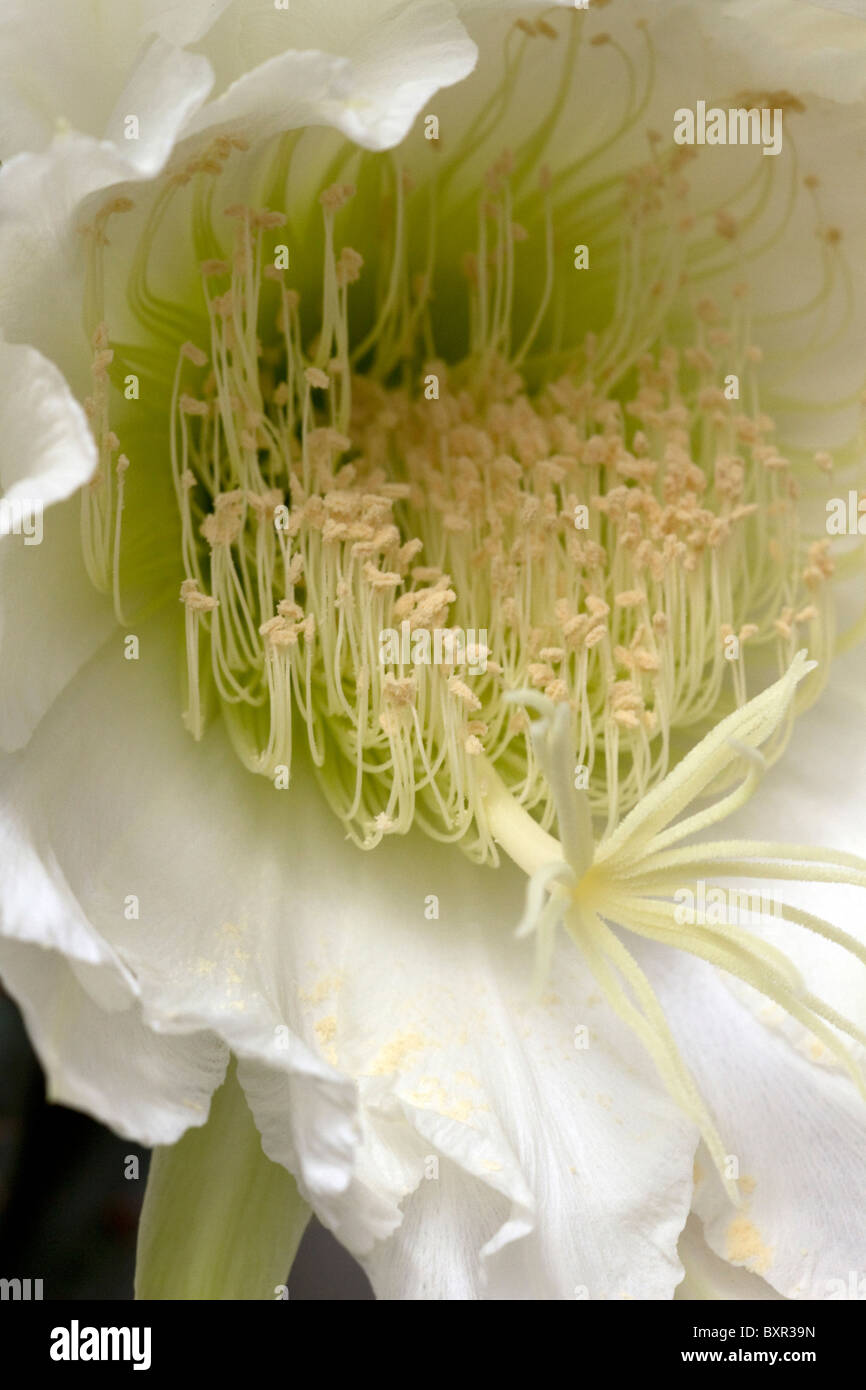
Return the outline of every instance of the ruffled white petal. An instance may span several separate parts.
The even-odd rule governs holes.
[[[44,506],[71,496],[88,480],[96,468],[96,450],[83,410],[73,397],[59,370],[32,348],[0,342],[0,437],[4,443],[0,458],[0,491],[8,503],[37,502]],[[7,532],[0,515],[0,536]]]
[[[866,1241],[866,1108],[849,1079],[828,1068],[818,1068],[796,1052],[782,1035],[767,1028],[742,1005],[709,966],[671,953],[654,950],[640,953],[729,1152],[736,1161],[746,1205],[738,1212],[731,1204],[711,1163],[700,1160],[693,1207],[703,1222],[708,1243],[721,1258],[756,1273],[786,1298],[826,1298],[853,1269],[862,1275]]]
[[[83,413],[57,368],[34,349],[0,342],[0,490],[4,496],[0,508],[0,665],[0,747],[16,748],[26,740],[42,713],[109,630],[109,620],[87,580],[81,563],[77,501],[63,502],[87,481],[96,466],[96,450]]]
[[[176,49],[161,38],[155,38],[135,65],[106,120],[102,140],[110,142],[129,160],[135,176],[151,177],[162,169],[178,137],[210,89],[212,78],[210,67],[205,58]],[[129,124],[130,115],[138,122],[134,127]],[[134,139],[127,134],[131,130],[135,132]]]
[[[136,981],[110,945],[90,924],[49,847],[32,845],[28,834],[7,808],[0,823],[0,860],[3,866],[3,892],[0,910],[0,968],[5,985],[18,1001],[45,1070],[50,1099],[88,1112],[121,1134],[149,1145],[174,1143],[187,1127],[205,1122],[210,1094],[221,1082],[228,1059],[228,1049],[215,1035],[201,1031],[186,1038],[162,1037],[144,1022]],[[8,758],[4,766],[4,790],[14,784],[18,764]]]
[[[364,0],[360,3],[320,5],[314,0],[294,0],[286,11],[247,3],[231,5],[202,45],[216,70],[218,95],[200,113],[189,129],[199,131],[242,125],[255,139],[306,124],[332,126],[363,147],[382,150],[401,141],[424,104],[437,90],[462,80],[473,68],[478,54],[451,5],[440,0]]]
[[[495,926],[485,932],[464,913],[461,936],[471,927],[476,938],[452,944],[446,966],[457,977],[448,981],[435,948],[416,943],[416,995],[431,1017],[447,1015],[444,994],[466,1001],[449,1029],[431,1026],[387,1035],[384,994],[379,994],[382,1019],[372,1036],[387,1039],[371,1063],[381,1068],[394,1053],[395,1077],[374,1108],[371,1086],[363,1091],[371,1124],[378,1118],[379,1137],[370,1154],[380,1167],[394,1119],[395,1093],[415,1135],[415,1166],[403,1224],[391,1241],[370,1253],[364,1263],[380,1298],[606,1299],[669,1298],[681,1275],[674,1252],[691,1178],[692,1131],[659,1090],[644,1056],[599,1000],[580,957],[564,943],[554,965],[555,993],[534,1007],[527,1004],[529,970],[513,942],[498,946],[489,938],[507,922],[510,874],[496,893]],[[358,1031],[373,1032],[370,1018],[362,1021],[360,1003],[372,1017],[377,993],[372,982],[358,994]],[[589,1046],[576,1047],[585,1028]]]
[[[139,170],[110,143],[74,133],[56,137],[49,149],[36,155],[18,155],[0,169],[0,322],[8,339],[33,344],[60,367],[76,395],[82,400],[91,388],[91,348],[83,327],[86,250],[81,231],[113,188],[150,176],[151,170]],[[202,96],[211,78],[204,72]],[[167,149],[164,130],[160,148]]]
[[[732,1265],[715,1254],[707,1244],[699,1218],[692,1214],[687,1221],[679,1243],[679,1255],[685,1270],[685,1277],[676,1290],[676,1300],[749,1301],[779,1301],[782,1297],[763,1280],[743,1267]]]
[[[151,115],[161,125],[170,120],[177,101],[182,120],[187,99],[195,94],[202,58],[179,50],[200,38],[230,0],[186,0],[182,6],[161,0],[132,0],[95,7],[72,0],[8,0],[0,17],[0,61],[5,76],[0,95],[0,158],[6,161],[19,152],[45,150],[60,128],[72,129],[99,139],[116,140],[121,153],[136,162],[152,140]],[[140,142],[127,141],[121,128],[112,127],[112,109],[143,117]],[[193,78],[187,93],[182,90],[183,74]]]

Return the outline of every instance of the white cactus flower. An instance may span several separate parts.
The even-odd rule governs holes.
[[[139,1296],[270,1298],[313,1210],[365,1267],[380,1299],[824,1298],[863,1261],[866,1116],[862,819],[864,764],[862,325],[866,311],[862,176],[866,22],[801,0],[491,5],[453,0],[130,2],[97,20],[79,5],[7,0],[0,50],[15,76],[0,95],[0,744],[0,969],[37,1046],[54,1097],[157,1150],[142,1225]]]

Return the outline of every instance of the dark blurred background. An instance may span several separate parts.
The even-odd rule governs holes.
[[[46,1104],[42,1072],[28,1041],[17,1007],[0,987],[0,1277],[42,1278],[44,1299],[132,1300],[137,1224],[147,1176],[149,1152],[115,1136],[90,1118],[64,1107]],[[288,1281],[290,1300],[371,1300],[374,1296],[364,1273],[347,1252],[313,1219],[305,1234]],[[138,1181],[124,1178],[124,1160],[133,1153],[140,1158]]]

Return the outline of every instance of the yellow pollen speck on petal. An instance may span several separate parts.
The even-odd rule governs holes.
[[[420,1053],[426,1050],[431,1045],[421,1034],[414,1030],[404,1030],[381,1047],[366,1074],[373,1075],[384,1075],[402,1071]]]
[[[726,1258],[732,1263],[745,1266],[754,1273],[763,1274],[770,1268],[773,1258],[773,1250],[764,1244],[757,1229],[746,1216],[740,1215],[731,1222],[726,1233]]]
[[[324,1043],[331,1042],[336,1035],[337,1029],[337,1023],[335,1015],[330,1015],[315,1022],[315,1031],[318,1038]]]
[[[299,994],[302,1001],[306,1004],[315,1006],[327,999],[338,995],[344,984],[344,977],[339,974],[333,974],[322,977],[309,991],[300,991]]]
[[[329,1015],[317,1021],[314,1026],[315,1033],[322,1048],[323,1056],[332,1065],[338,1065],[338,1052],[335,1041],[337,1034],[337,1021],[335,1015]]]
[[[462,1124],[469,1124],[475,1112],[488,1110],[489,1106],[475,1104],[467,1098],[455,1098],[451,1096],[442,1081],[436,1077],[428,1076],[421,1078],[419,1086],[407,1096],[411,1102],[424,1109],[431,1110],[444,1118],[452,1119]]]
[[[479,1079],[471,1072],[464,1070],[459,1070],[454,1073],[454,1079],[456,1083],[463,1085],[469,1085],[477,1087],[481,1085]]]

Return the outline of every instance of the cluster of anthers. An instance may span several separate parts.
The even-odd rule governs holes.
[[[360,256],[327,236],[325,307],[316,361],[306,365],[296,293],[272,264],[261,271],[263,234],[281,215],[238,208],[235,259],[203,266],[211,325],[210,361],[199,346],[183,345],[175,386],[171,457],[182,524],[189,662],[188,726],[201,732],[200,644],[206,633],[212,678],[246,765],[272,778],[292,766],[292,710],[300,713],[313,761],[325,770],[330,800],[351,833],[365,845],[420,821],[435,836],[463,841],[481,859],[495,855],[472,765],[483,753],[518,800],[550,825],[555,807],[526,733],[526,716],[503,703],[502,692],[528,687],[569,708],[574,765],[584,769],[593,812],[606,811],[609,829],[669,770],[672,732],[708,722],[724,700],[746,700],[745,646],[772,647],[783,670],[803,637],[822,655],[827,629],[828,543],[817,542],[801,557],[794,478],[765,415],[745,413],[714,384],[733,359],[752,395],[754,351],[717,326],[719,312],[709,300],[699,304],[695,345],[639,357],[633,395],[611,399],[592,380],[593,340],[583,344],[577,366],[530,396],[519,370],[497,350],[481,351],[455,368],[428,360],[421,375],[435,398],[350,372],[346,290],[360,272]],[[407,628],[485,633],[460,666],[384,660],[381,633]],[[277,283],[280,350],[260,351],[259,273]],[[346,189],[324,194],[327,231]]]
[[[569,207],[568,173],[543,177],[525,204],[545,242],[538,305],[515,342],[516,259],[527,232],[514,219],[515,158],[506,154],[489,170],[478,206],[476,247],[467,257],[469,353],[449,366],[435,353],[431,265],[412,275],[404,206],[412,186],[395,164],[390,262],[367,334],[353,343],[349,292],[364,270],[360,252],[337,242],[338,220],[354,189],[339,182],[322,193],[324,268],[318,334],[307,343],[299,291],[289,283],[285,214],[235,204],[233,248],[200,264],[208,337],[181,346],[171,394],[170,457],[180,527],[188,677],[186,726],[199,739],[214,695],[243,764],[287,787],[299,729],[330,803],[353,839],[365,848],[416,826],[493,864],[501,847],[532,876],[524,931],[536,934],[540,977],[548,971],[558,922],[579,941],[612,1005],[640,1035],[721,1165],[723,1148],[639,967],[608,922],[698,954],[754,985],[797,1019],[864,1084],[839,1035],[866,1038],[807,991],[784,956],[739,928],[677,925],[668,895],[706,873],[866,884],[866,866],[852,857],[793,846],[679,843],[741,805],[788,738],[799,683],[818,688],[801,646],[825,669],[833,647],[829,542],[800,534],[797,475],[761,405],[747,286],[736,285],[728,313],[690,284],[686,252],[695,227],[680,151],[664,156],[652,134],[650,162],[626,176],[611,202],[608,181],[581,191],[584,225],[597,234],[599,276],[614,287],[611,325],[563,349],[564,325],[556,320],[554,206]],[[88,406],[104,461],[83,502],[83,543],[93,581],[118,595],[125,460],[107,421],[109,338],[100,313],[94,336],[94,392]],[[405,632],[412,652],[420,634],[476,634],[438,664],[382,648],[384,632]],[[866,960],[854,938],[791,906],[782,915]],[[224,140],[173,183],[219,173],[235,142]],[[144,322],[167,314],[136,266],[133,301]],[[749,699],[746,653],[780,674],[775,684]],[[711,235],[723,246],[737,239],[738,225],[725,210],[715,213]],[[692,327],[670,344],[663,331],[675,305]],[[618,134],[638,120],[646,101],[636,93]],[[711,804],[678,819],[701,796]]]

